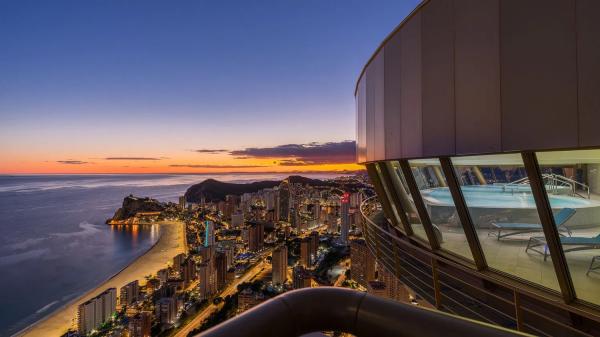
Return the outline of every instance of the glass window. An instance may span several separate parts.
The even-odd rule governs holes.
[[[440,245],[444,249],[469,259],[472,260],[472,255],[461,223],[445,177],[438,159],[427,159],[423,160],[410,160],[409,162],[413,175],[418,187],[430,218]],[[424,231],[420,225],[419,232],[424,236]]]
[[[452,160],[462,192],[488,264],[490,267],[555,290],[559,289],[554,269],[551,261],[545,261],[543,255],[529,249],[530,240],[544,240],[544,235],[523,162],[520,154],[502,154],[496,155],[457,157]],[[546,250],[541,246],[540,251]]]
[[[397,224],[399,224],[398,229],[405,233],[404,228],[402,228],[401,221],[398,214],[398,210],[396,205],[391,197],[389,187],[383,177],[383,173],[382,173],[380,165],[383,165],[383,163],[376,163],[375,166],[377,174],[377,177],[384,191],[385,195],[384,197],[386,198],[393,214],[392,215]],[[385,202],[382,199],[381,202]]]
[[[405,214],[415,235],[427,242],[428,242],[416,209],[405,178],[398,161],[385,162],[389,172],[393,187],[400,200],[399,209],[405,213]]]
[[[600,150],[591,150],[559,151],[537,153],[539,165],[547,194],[561,238],[561,242],[578,298],[600,305]],[[542,242],[535,248],[542,247]]]

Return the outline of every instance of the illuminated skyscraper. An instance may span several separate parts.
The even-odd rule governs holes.
[[[116,292],[116,288],[109,288],[101,294],[79,305],[77,318],[78,332],[81,334],[87,334],[93,330],[98,328],[101,324],[109,320],[116,311],[116,305],[117,299]]]
[[[287,280],[288,251],[286,245],[281,245],[273,251],[272,256],[272,280],[273,284],[284,284]]]
[[[312,241],[310,237],[306,237],[301,239],[300,244],[300,255],[299,264],[302,266],[306,267],[310,267],[312,264],[311,254],[312,250],[312,245],[311,243]]]
[[[206,220],[205,223],[205,233],[204,246],[206,247],[211,246],[215,244],[214,228],[214,224],[212,221]]]
[[[259,251],[263,249],[264,241],[264,224],[260,222],[249,223],[248,232],[248,250],[254,252]]]
[[[129,319],[128,328],[129,337],[151,337],[151,313],[145,311],[135,315]]]
[[[138,280],[135,280],[122,287],[120,290],[119,303],[122,306],[128,306],[139,300],[139,284]]]
[[[310,273],[302,266],[296,266],[293,270],[293,288],[295,289],[306,288],[311,287],[311,278],[312,280]]]
[[[341,200],[341,223],[340,236],[341,242],[348,244],[348,236],[350,225],[350,194],[346,192],[342,195]]]
[[[362,286],[366,288],[368,287],[368,282],[375,279],[375,259],[367,247],[365,240],[361,239],[351,240],[350,246],[351,248],[351,278]]]

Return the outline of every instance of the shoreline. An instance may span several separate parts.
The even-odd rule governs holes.
[[[165,268],[175,255],[186,252],[184,223],[177,221],[158,222],[160,235],[156,242],[143,253],[114,274],[80,296],[68,302],[51,313],[18,332],[13,336],[38,336],[42,337],[61,336],[72,326],[77,314],[77,308],[80,304],[112,287],[119,289],[126,284],[137,279],[141,285],[146,283],[145,276],[156,273],[160,269]]]

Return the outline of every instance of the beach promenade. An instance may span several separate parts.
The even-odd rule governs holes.
[[[45,318],[33,324],[17,334],[18,336],[51,337],[57,337],[62,335],[70,328],[75,326],[75,321],[78,305],[96,296],[108,288],[115,287],[118,291],[121,287],[130,282],[135,280],[139,280],[142,286],[146,281],[145,276],[155,274],[158,270],[167,266],[175,255],[186,252],[185,235],[185,230],[183,222],[175,221],[160,222],[160,237],[156,243],[145,253],[139,257],[130,264],[109,279],[102,282],[96,287],[75,300],[60,308]]]

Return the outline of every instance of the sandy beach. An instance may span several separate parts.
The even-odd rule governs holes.
[[[145,284],[145,276],[156,273],[160,269],[166,267],[175,255],[186,252],[184,223],[176,221],[160,223],[160,238],[149,250],[119,272],[109,279],[103,282],[93,289],[63,307],[58,309],[47,317],[33,324],[15,335],[20,336],[30,336],[49,337],[60,336],[66,332],[70,327],[74,327],[75,319],[78,305],[94,297],[108,288],[115,287],[118,292],[121,287],[130,282],[137,279],[141,284]]]

